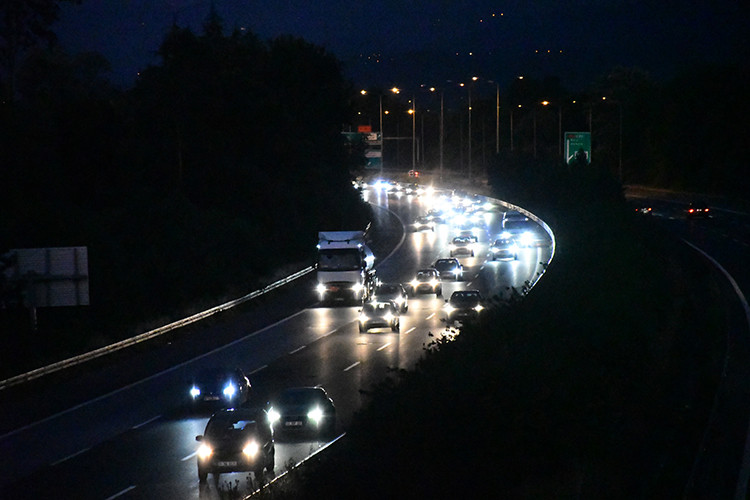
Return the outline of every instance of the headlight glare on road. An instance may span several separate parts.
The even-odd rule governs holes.
[[[199,388],[195,386],[194,386],[190,389],[190,393],[191,397],[196,398],[199,396],[200,396],[201,392]]]
[[[321,409],[317,407],[309,411],[307,415],[309,419],[310,419],[314,421],[316,425],[320,424],[321,421],[323,417],[323,413]]]
[[[236,393],[236,388],[233,383],[229,383],[224,387],[223,392],[223,393],[226,397],[230,398],[233,398]]]
[[[213,451],[211,447],[208,444],[204,443],[202,444],[201,444],[197,451],[197,455],[200,459],[204,460],[209,458],[212,455]]]
[[[260,447],[256,441],[249,441],[242,450],[244,454],[250,458],[254,458],[258,454]]]

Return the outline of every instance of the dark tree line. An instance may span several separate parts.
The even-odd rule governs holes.
[[[134,87],[124,91],[114,88],[105,77],[109,63],[98,53],[71,55],[54,46],[29,45],[14,73],[14,89],[0,109],[0,254],[14,248],[80,245],[89,246],[93,319],[131,323],[169,313],[180,317],[195,300],[210,301],[255,287],[271,270],[289,262],[310,262],[318,229],[364,228],[369,210],[351,186],[350,168],[358,160],[349,156],[341,135],[342,124],[350,120],[350,84],[343,78],[339,62],[325,50],[300,39],[285,36],[263,43],[253,33],[236,31],[225,35],[220,18],[210,15],[201,34],[173,25],[159,49],[161,63],[144,69]]]

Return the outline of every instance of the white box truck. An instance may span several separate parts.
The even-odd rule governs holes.
[[[326,303],[344,302],[360,304],[370,296],[375,285],[375,272],[373,268],[375,257],[365,241],[365,233],[361,231],[319,231],[317,267],[317,291],[321,302]]]

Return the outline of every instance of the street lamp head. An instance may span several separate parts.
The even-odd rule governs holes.
[[[363,89],[360,91],[361,95],[366,95],[367,93],[368,92],[364,89]]]
[[[542,101],[541,104],[544,106],[546,106],[550,104],[550,102],[545,100],[546,101]]]
[[[394,87],[390,90],[395,94],[399,94],[400,93],[400,89],[396,87]]]

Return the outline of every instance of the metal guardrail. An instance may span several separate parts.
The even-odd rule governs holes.
[[[0,390],[39,378],[45,375],[89,361],[96,358],[156,337],[167,332],[183,327],[216,314],[230,309],[287,284],[313,271],[315,267],[309,266],[269,285],[239,298],[214,307],[202,312],[113,344],[76,356],[0,381]]]

